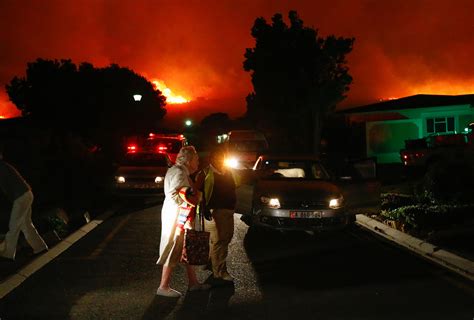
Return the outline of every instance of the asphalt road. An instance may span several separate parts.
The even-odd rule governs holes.
[[[235,279],[235,286],[216,287],[208,292],[189,293],[179,300],[154,296],[160,277],[160,267],[156,265],[160,225],[160,205],[144,209],[137,207],[124,207],[57,258],[29,278],[0,302],[0,319],[263,319],[474,319],[474,284],[395,246],[387,243],[367,232],[357,228],[349,231],[319,236],[298,233],[282,234],[250,229],[235,215],[236,229],[230,251],[229,268]],[[184,268],[177,268],[171,285],[184,293],[186,289]],[[209,271],[198,270],[198,276],[204,282],[209,276]]]

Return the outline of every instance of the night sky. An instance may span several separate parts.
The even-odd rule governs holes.
[[[255,45],[250,30],[255,19],[261,16],[269,21],[272,15],[280,11],[286,18],[289,10],[297,10],[306,25],[318,29],[321,36],[333,35],[356,38],[353,51],[349,56],[349,65],[354,81],[347,99],[338,108],[345,108],[377,101],[383,98],[401,97],[419,93],[446,94],[474,93],[474,0],[396,0],[329,0],[325,1],[309,0],[214,0],[179,1],[173,0],[79,0],[75,1],[61,0],[0,0],[0,115],[10,117],[18,114],[16,109],[8,100],[4,87],[15,75],[23,76],[28,62],[35,60],[39,57],[52,59],[71,58],[76,65],[86,60],[99,67],[114,63],[128,67],[150,79],[161,79],[174,92],[195,101],[186,105],[168,105],[166,109],[178,108],[199,109],[207,114],[211,112],[226,112],[233,116],[242,115],[245,110],[245,96],[252,90],[249,73],[244,72],[242,66],[245,48]]]

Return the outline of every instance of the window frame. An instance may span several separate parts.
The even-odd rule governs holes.
[[[455,124],[455,117],[453,116],[438,116],[434,117],[426,118],[426,130],[427,134],[435,134],[452,133],[456,133]],[[440,125],[444,126],[444,131],[442,130],[438,130],[437,127],[439,128]]]

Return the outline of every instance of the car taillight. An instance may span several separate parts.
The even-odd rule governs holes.
[[[160,145],[160,146],[157,147],[157,151],[160,152],[166,152],[168,148],[165,146]]]
[[[128,145],[127,148],[128,152],[133,153],[135,153],[137,150],[137,146],[135,145]]]

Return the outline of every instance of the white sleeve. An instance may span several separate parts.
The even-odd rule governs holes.
[[[190,187],[189,179],[186,175],[184,171],[179,168],[174,168],[170,173],[169,179],[169,183],[167,192],[167,196],[169,196],[174,202],[178,204],[178,205],[182,203],[183,201],[179,196],[179,190],[183,187]]]

